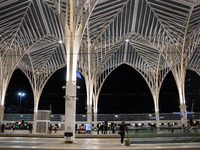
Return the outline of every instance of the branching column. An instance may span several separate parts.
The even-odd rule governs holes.
[[[87,59],[88,57],[88,71],[86,77],[87,94],[87,122],[91,124],[92,124],[92,103],[93,87],[93,80],[91,76],[91,62],[92,64],[91,57],[91,46],[92,48],[89,36],[89,28],[87,24],[87,29],[88,45],[88,52],[87,57],[88,55]]]
[[[187,59],[187,54],[185,53],[187,45],[187,33],[189,25],[191,14],[192,16],[192,12],[194,7],[191,7],[188,16],[185,28],[184,37],[182,42],[182,47],[180,48],[181,52],[181,58],[180,56],[181,60],[180,65],[179,69],[180,68],[177,72],[178,72],[176,75],[176,80],[178,88],[179,95],[180,101],[180,107],[181,119],[182,125],[187,125],[187,114],[185,98],[185,79],[187,66],[188,60],[187,62],[188,57]]]
[[[67,2],[69,2],[69,9],[67,7],[65,22],[66,20],[65,27],[65,36],[66,36],[65,40],[67,59],[66,57],[67,63],[67,76],[66,80],[67,80],[66,84],[65,107],[65,131],[68,132],[72,132],[73,134],[73,136],[71,138],[71,142],[74,142],[75,138],[75,124],[76,104],[76,80],[77,66],[77,62],[78,52],[79,52],[82,34],[81,35],[82,28],[81,23],[77,28],[77,25],[74,16],[74,9],[76,8],[76,4],[75,1],[71,0]],[[68,15],[69,11],[68,10],[70,10],[70,14],[69,18],[70,18],[68,21]]]
[[[185,125],[186,127],[187,123],[187,112],[186,108],[185,95],[185,79],[186,71],[185,67],[183,67],[183,71],[181,71],[180,67],[181,69],[180,65],[174,68],[173,69],[172,71],[176,82],[179,95],[180,108],[181,120],[182,125]],[[175,69],[176,68],[178,69]]]
[[[72,141],[76,140],[75,139],[75,123],[76,105],[76,79],[75,81],[76,75],[77,74],[73,74],[73,70],[75,69],[76,71],[76,64],[73,63],[75,63],[74,60],[76,56],[73,55],[73,49],[74,51],[73,42],[73,37],[71,32],[70,40],[69,38],[66,39],[71,41],[70,42],[68,41],[66,42],[67,48],[67,76],[66,89],[65,94],[66,92],[65,101],[65,131],[68,132],[72,132],[73,134]],[[70,44],[70,47],[67,46]],[[74,79],[73,76],[75,76],[75,77]]]

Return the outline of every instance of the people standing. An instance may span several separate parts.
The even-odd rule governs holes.
[[[115,134],[116,128],[116,126],[114,124],[112,127],[112,133]]]
[[[104,124],[104,134],[107,134],[107,128],[108,128],[107,124]]]
[[[103,135],[104,127],[104,123],[100,126],[101,132]]]
[[[54,128],[55,134],[57,130],[57,128],[56,124]]]
[[[120,130],[121,142],[122,147],[124,145],[123,142],[124,142],[125,130],[127,131],[128,128],[127,127],[125,124],[125,122],[123,121],[120,126]]]
[[[32,134],[32,130],[33,128],[32,124],[29,124],[29,133]]]
[[[114,126],[110,124],[109,127],[109,135],[112,131],[112,126]]]
[[[14,132],[15,128],[15,124],[12,124],[11,126],[12,134]]]
[[[11,131],[12,133],[13,131],[13,125],[12,123],[10,127]]]
[[[49,128],[49,134],[51,134],[53,129],[52,125],[50,125]]]
[[[99,134],[99,124],[97,124],[97,134]]]
[[[5,124],[3,123],[2,122],[1,128],[1,132],[4,133],[5,128]]]

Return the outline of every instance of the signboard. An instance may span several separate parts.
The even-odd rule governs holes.
[[[86,124],[86,130],[91,130],[91,124]]]

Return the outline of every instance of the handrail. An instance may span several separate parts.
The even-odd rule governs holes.
[[[183,132],[169,143],[174,143],[174,141],[178,141],[176,140],[180,139],[181,136],[185,135],[194,129],[197,129],[198,131],[199,127],[193,126],[191,127],[185,127],[181,128],[183,129]],[[192,139],[190,142],[193,141]],[[194,136],[191,137],[193,138]],[[194,135],[196,134],[192,134]],[[198,132],[197,131],[197,133],[198,133]]]

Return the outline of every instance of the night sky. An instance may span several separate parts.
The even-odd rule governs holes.
[[[134,69],[127,65],[121,65],[113,71],[110,75],[106,80],[102,88],[99,99],[98,108],[98,113],[102,114],[133,113],[154,113],[154,105],[152,96],[148,87],[145,81],[139,73]],[[10,111],[11,109],[16,111],[19,106],[19,96],[16,94],[21,91],[27,94],[22,98],[21,113],[33,113],[33,96],[31,87],[28,80],[24,74],[20,70],[16,70],[13,75],[10,81],[6,95],[5,108],[5,113],[14,113],[14,111]],[[65,90],[61,88],[65,85],[66,68],[64,68],[59,70],[50,78],[45,87],[41,96],[39,104],[39,110],[50,110],[51,108],[53,114],[64,114],[65,101],[63,97],[65,94]],[[171,71],[166,77],[164,81],[160,92],[159,99],[159,108],[161,113],[179,112],[179,100],[177,88]],[[200,112],[200,78],[195,72],[191,71],[187,71],[186,80],[186,98],[187,110],[191,112],[192,103],[194,100],[194,106],[193,110],[196,112]],[[78,98],[77,103],[77,114],[86,114],[86,91],[85,82],[83,78],[77,78],[77,84],[82,88],[77,90],[77,94]]]

